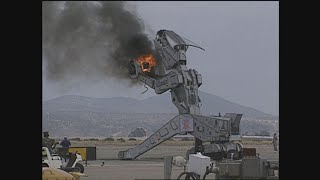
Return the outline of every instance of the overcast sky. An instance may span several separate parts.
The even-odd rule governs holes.
[[[161,29],[166,29],[171,30],[203,47],[206,51],[197,49],[189,48],[187,52],[187,64],[188,68],[196,69],[202,75],[203,83],[199,90],[219,96],[233,102],[250,107],[275,115],[279,115],[279,3],[274,1],[248,2],[194,2],[184,1],[175,2],[161,1],[157,2],[146,1],[142,2],[130,2],[135,8],[139,16],[144,22],[146,30],[152,40],[155,36],[155,33]],[[146,89],[143,86],[130,88],[125,84],[107,77],[103,80],[96,81],[89,84],[76,82],[67,87],[63,87],[63,90],[55,84],[47,81],[43,77],[43,96],[44,100],[67,94],[74,94],[93,97],[108,97],[121,96],[142,99],[155,95],[154,91],[151,89],[144,94],[140,94]],[[169,99],[167,103],[171,103]]]

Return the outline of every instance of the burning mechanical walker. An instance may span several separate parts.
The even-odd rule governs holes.
[[[168,156],[164,157],[164,175],[165,179],[171,179],[171,175],[172,165],[184,167],[185,170],[179,175],[178,179],[185,175],[185,179],[205,179],[208,174],[213,173],[216,179],[279,179],[275,174],[279,167],[278,161],[274,161],[263,159],[256,155],[256,148],[243,148],[241,144],[236,142],[240,140],[240,121],[243,114],[227,113],[222,117],[218,116],[209,117],[200,115],[200,99],[198,95],[198,89],[202,83],[201,75],[195,69],[187,69],[186,64],[186,50],[191,46],[204,50],[203,48],[169,30],[160,30],[157,33],[154,43],[159,56],[156,61],[153,55],[145,55],[133,60],[129,61],[128,68],[130,77],[141,81],[155,90],[156,94],[162,94],[170,89],[173,104],[178,108],[179,114],[172,119],[139,145],[125,151],[120,151],[118,155],[118,159],[134,159],[165,141],[178,134],[184,135],[188,133],[195,137],[195,142],[194,147],[187,151],[186,158]]]
[[[220,159],[233,155],[233,159],[241,158],[242,145],[239,143],[233,143],[234,140],[240,140],[240,136],[239,127],[242,114],[227,113],[222,117],[214,117],[202,116],[200,112],[200,107],[201,101],[198,95],[198,89],[202,83],[202,77],[196,70],[187,68],[186,52],[189,47],[194,47],[204,49],[192,42],[176,34],[175,32],[167,30],[159,30],[154,41],[155,47],[159,57],[156,62],[152,55],[142,56],[134,60],[130,60],[128,66],[129,73],[131,78],[139,80],[155,90],[155,94],[162,94],[170,89],[173,104],[178,108],[179,114],[167,123],[138,146],[124,151],[120,151],[118,155],[118,159],[134,159],[165,141],[178,134],[184,135],[188,133],[195,137],[195,144],[194,148],[190,149],[187,154],[193,154],[200,152],[214,159]],[[211,142],[208,144],[203,144],[203,142]]]

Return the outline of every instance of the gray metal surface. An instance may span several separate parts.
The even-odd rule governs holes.
[[[256,158],[245,158],[242,160],[242,164],[241,169],[243,179],[244,178],[259,178],[266,177],[266,174],[263,163],[264,163],[264,161],[260,159],[255,157]]]
[[[155,147],[161,143],[177,134],[185,134],[193,131],[193,118],[189,115],[178,115],[175,117],[163,126],[157,131],[140,144],[133,148],[129,149],[126,151],[120,151],[118,157],[120,159],[133,159],[141,155],[147,151]]]
[[[126,151],[120,151],[118,157],[120,159],[132,159],[136,158],[144,153],[148,151],[177,134],[184,134],[189,133],[202,141],[206,142],[210,142],[214,141],[219,142],[228,142],[230,134],[230,128],[229,123],[231,119],[222,117],[208,117],[196,115],[181,114],[183,115],[178,115],[171,120],[140,144],[133,148],[129,149]],[[223,147],[226,152],[232,148],[228,147],[233,145],[235,150],[237,146],[234,144],[226,143]]]
[[[275,174],[275,170],[278,170],[278,161],[269,161],[265,159],[261,159],[261,158],[257,156],[253,156],[251,157],[246,157],[241,160],[233,161],[235,160],[229,160],[216,162],[215,165],[220,170],[217,174],[217,179],[231,179],[229,178],[238,179],[279,179],[279,176]]]
[[[234,135],[240,135],[240,122],[242,115],[243,114],[227,113],[223,116],[226,117],[230,117],[232,121],[231,126],[231,134]]]
[[[164,179],[171,179],[172,165],[173,156],[165,156],[164,159]]]
[[[219,176],[220,178],[225,177],[240,177],[241,175],[241,161],[226,161],[228,162],[223,162],[217,163],[217,167],[219,167]]]
[[[230,122],[231,118],[219,117],[209,117],[197,115],[190,115],[193,117],[195,121],[194,126],[194,131],[190,134],[204,142],[219,141],[227,141],[229,140],[230,132]]]

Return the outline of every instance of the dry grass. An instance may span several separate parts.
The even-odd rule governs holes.
[[[101,140],[95,141],[83,140],[81,141],[71,141],[73,147],[96,147],[97,159],[118,159],[118,152],[127,150],[134,147],[143,142],[143,140],[131,141],[122,142],[118,141],[105,141]],[[138,157],[144,159],[156,159],[162,158],[167,155],[178,156],[185,156],[187,151],[194,146],[194,141],[175,141],[169,140],[164,142],[158,146]],[[258,153],[264,157],[271,159],[278,159],[278,154],[273,151],[273,147],[270,141],[263,140],[257,141],[250,140],[244,139],[241,143],[246,148],[256,148]]]
[[[140,144],[144,141],[141,140],[131,141],[122,142],[118,141],[104,141],[98,140],[100,141],[82,140],[84,141],[71,141],[72,145],[75,146],[102,146],[106,145],[123,146],[132,146]],[[175,146],[179,145],[180,146],[185,146],[192,145],[195,143],[192,141],[170,141],[170,140],[162,143],[162,145],[171,146]]]
[[[260,141],[254,140],[245,140],[241,142],[241,144],[248,145],[268,145],[272,144],[272,141],[268,140],[258,140]]]
[[[144,141],[142,140],[130,141],[126,140],[125,142],[116,141],[112,141],[94,140],[83,140],[81,141],[71,141],[72,145],[75,146],[103,146],[107,145],[122,146],[134,146],[142,143]],[[186,141],[172,140],[168,140],[164,142],[163,141],[162,145],[171,146],[190,146],[194,145],[194,141]],[[270,140],[259,140],[245,139],[240,142],[240,143],[244,145],[268,145],[272,144],[272,141]]]

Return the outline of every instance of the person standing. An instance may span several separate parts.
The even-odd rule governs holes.
[[[55,146],[57,144],[54,139],[49,138],[49,133],[47,132],[43,132],[42,145],[42,146],[47,147],[50,153],[52,153],[52,150]]]
[[[274,147],[274,151],[277,151],[278,138],[276,133],[275,132],[273,138],[272,142]]]
[[[66,138],[68,137],[64,137],[64,141],[63,139],[60,144],[62,147],[63,148],[67,149],[71,146],[71,142]]]
[[[69,151],[69,147],[71,146],[71,142],[66,138],[68,137],[64,137],[64,138],[60,143],[60,145],[63,147],[59,150],[59,154],[65,159],[65,162],[67,158],[67,154]]]

